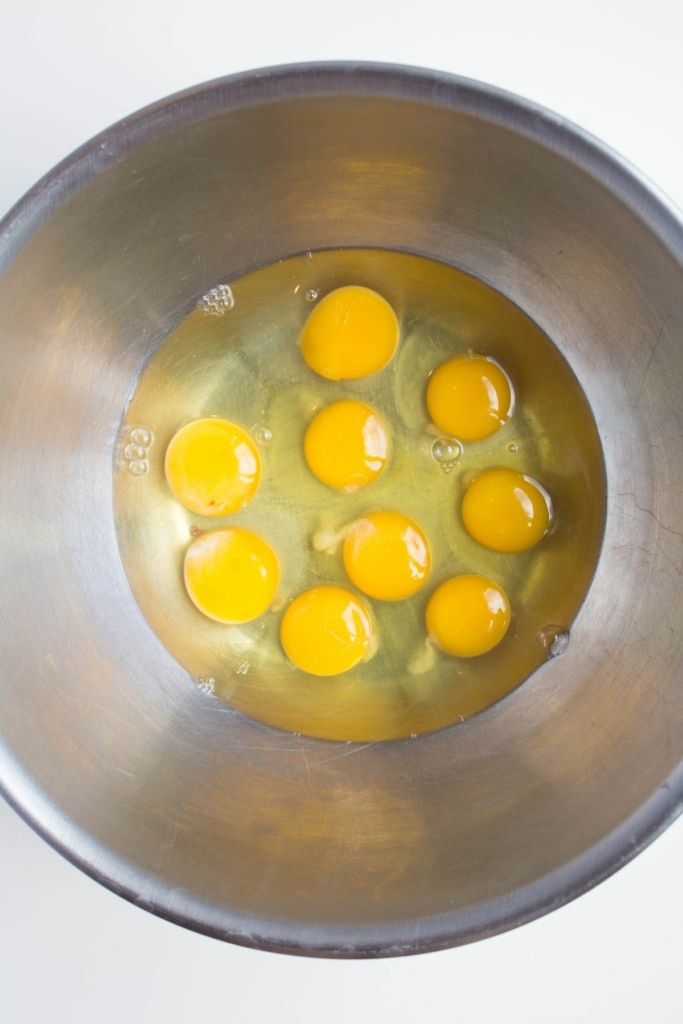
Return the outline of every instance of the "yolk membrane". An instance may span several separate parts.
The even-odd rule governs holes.
[[[393,309],[383,297],[371,289],[356,285],[348,285],[335,290],[324,296],[311,312],[304,326],[301,341],[302,354],[309,367],[322,377],[333,381],[358,379],[377,373],[390,361],[396,349],[399,335],[399,324]]]
[[[251,501],[259,486],[261,475],[261,462],[259,454],[249,435],[240,426],[225,420],[211,417],[194,421],[181,428],[172,439],[167,449],[165,459],[165,473],[168,484],[175,498],[187,509],[202,516],[222,516],[239,510]]]
[[[260,536],[241,528],[220,528],[203,533],[191,543],[186,552],[184,563],[184,579],[188,594],[198,609],[210,618],[223,623],[238,624],[249,622],[263,614],[272,603],[279,583],[280,571],[278,559],[269,544]]]
[[[506,374],[498,364],[489,358],[468,353],[454,356],[440,365],[429,378],[426,394],[427,407],[433,423],[443,432],[464,442],[471,442],[485,439],[495,433],[505,422],[511,412],[513,404],[512,386]]]
[[[343,549],[343,563],[347,574],[354,585],[367,596],[384,601],[397,601],[411,596],[419,591],[426,581],[431,567],[431,554],[427,538],[422,530],[414,521],[399,513],[383,511],[367,515],[354,521],[345,533]]]
[[[429,599],[425,615],[426,625],[430,639],[446,653],[459,657],[475,657],[490,651],[502,640],[508,629],[510,618],[510,605],[505,592],[494,582],[480,575],[468,574],[450,578],[438,587]]]
[[[297,596],[288,607],[282,619],[280,634],[282,646],[288,658],[303,671],[316,676],[334,676],[345,672],[373,654],[373,633],[370,615],[363,601],[345,588],[334,586],[322,586],[307,591]]]
[[[351,493],[368,485],[381,473],[387,461],[388,445],[387,433],[383,422],[374,410],[360,401],[346,399],[332,403],[317,413],[307,429],[304,444],[305,458],[310,469],[319,480],[328,486],[344,493]]]
[[[485,471],[474,479],[465,493],[461,508],[462,520],[467,531],[474,540],[490,550],[508,553],[526,551],[538,543],[547,531],[552,513],[550,498],[540,484],[532,478],[520,472],[508,469],[498,468]]]

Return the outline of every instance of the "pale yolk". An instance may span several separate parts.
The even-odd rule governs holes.
[[[272,603],[279,583],[280,571],[278,559],[269,544],[258,535],[242,528],[219,528],[202,534],[192,542],[186,552],[184,563],[184,578],[187,591],[195,606],[209,617],[223,623],[235,624],[246,623],[262,615]]]
[[[351,285],[334,290],[323,297],[310,314],[304,326],[301,341],[301,351],[306,362],[318,375],[333,381],[359,379],[376,373],[390,361],[398,344],[399,324],[393,309],[383,297],[367,287]]]
[[[427,387],[426,400],[430,417],[439,430],[464,442],[471,442],[485,439],[493,434],[504,424],[512,409],[513,400],[511,384],[506,374],[497,363],[486,357],[470,354],[456,355],[440,365],[430,376]]]
[[[249,435],[240,427],[228,421],[212,417],[193,421],[179,430],[169,444],[165,458],[165,473],[168,484],[176,499],[189,510],[203,516],[220,516],[240,510],[251,501],[259,486],[261,474],[261,462],[259,454]]]
[[[431,552],[425,535],[417,524],[404,515],[392,512],[377,512],[355,520],[345,533],[343,552],[344,567],[350,579],[358,589],[368,596],[385,601],[397,601],[411,596],[421,589],[428,577],[431,566]]]
[[[294,599],[283,616],[280,633],[282,646],[288,658],[303,671],[316,676],[332,676],[346,672],[373,654],[373,633],[370,615],[363,601],[346,589],[335,586],[322,586],[304,592]]]
[[[532,478],[514,470],[498,468],[485,471],[471,483],[463,498],[461,512],[464,525],[471,537],[484,547],[499,552],[521,552],[529,549],[539,542],[548,529],[552,511],[550,498],[540,484]]]
[[[426,625],[430,639],[446,653],[459,657],[474,657],[488,652],[502,640],[508,628],[510,619],[510,607],[506,594],[497,584],[480,575],[460,575],[447,580],[437,588],[430,598],[425,613]]]
[[[383,469],[387,460],[388,442],[386,430],[381,419],[370,407],[359,401],[346,399],[335,402],[320,411],[311,422],[305,435],[304,452],[308,466],[317,478],[330,487],[345,493],[351,493],[371,483]]]

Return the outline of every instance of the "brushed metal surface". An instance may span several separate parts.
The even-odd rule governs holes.
[[[209,934],[269,949],[337,956],[389,955],[455,945],[511,927],[571,899],[628,860],[681,811],[683,722],[681,559],[683,229],[678,215],[614,155],[552,114],[487,87],[444,75],[388,66],[344,64],[271,69],[222,80],[152,107],[97,137],[36,187],[0,227],[0,568],[0,779],[7,798],[55,846],[106,885],[156,913]],[[413,741],[349,746],[295,737],[248,720],[198,691],[152,633],[130,593],[119,558],[112,516],[112,456],[122,412],[149,355],[207,287],[256,266],[297,252],[344,245],[403,249],[449,262],[489,283],[527,312],[554,340],[585,389],[600,431],[607,471],[607,526],[597,573],[565,654],[544,666],[514,694],[465,724]]]

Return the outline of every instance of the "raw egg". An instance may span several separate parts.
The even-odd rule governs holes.
[[[355,520],[345,532],[343,551],[343,564],[352,583],[363,593],[370,597],[385,601],[396,601],[409,597],[418,592],[427,580],[431,566],[431,551],[426,537],[420,526],[404,515],[394,512],[380,511]]]
[[[502,640],[508,629],[510,618],[510,607],[508,599],[502,588],[492,581],[480,575],[468,574],[450,578],[440,585],[431,596],[426,608],[425,619],[430,640],[446,653],[459,657],[475,657],[490,651]]]
[[[236,624],[249,622],[263,614],[272,603],[279,583],[280,569],[276,554],[265,540],[253,532],[240,528],[220,528],[203,533],[191,543],[186,552],[184,563],[184,581],[189,596],[198,609],[210,618],[223,623]]]
[[[484,547],[497,552],[519,552],[528,550],[540,541],[548,529],[552,512],[550,498],[540,483],[531,477],[514,470],[497,468],[485,471],[475,478],[465,493],[461,508],[462,520],[469,535]]]
[[[368,485],[381,473],[387,461],[388,445],[387,433],[383,422],[374,410],[358,400],[343,399],[329,405],[317,413],[309,425],[305,436],[304,451],[307,464],[315,476],[326,485],[344,493],[351,493]]]
[[[205,516],[222,516],[243,508],[252,500],[259,486],[261,475],[261,462],[259,454],[249,435],[240,426],[225,420],[211,417],[194,421],[181,428],[172,439],[167,449],[165,459],[165,473],[168,484],[175,498],[190,511]]]
[[[513,402],[512,386],[506,373],[495,361],[486,357],[469,353],[455,356],[442,363],[431,375],[427,384],[426,399],[429,414],[433,422],[441,431],[464,442],[471,442],[485,439],[495,433],[505,422],[511,413]]]
[[[296,597],[288,607],[282,619],[280,634],[282,646],[288,658],[303,671],[316,676],[331,676],[344,673],[372,655],[374,651],[372,622],[370,614],[363,601],[345,588],[334,586],[322,586],[304,592]]]
[[[388,364],[395,352],[399,336],[399,325],[396,315],[388,302],[376,292],[363,286],[349,285],[335,290],[324,296],[311,312],[304,326],[301,341],[301,350],[306,363],[320,376],[333,381],[359,379],[376,373]]]

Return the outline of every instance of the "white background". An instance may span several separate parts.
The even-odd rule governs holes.
[[[679,821],[638,858],[592,892],[551,915],[511,933],[460,949],[399,960],[344,962],[302,959],[232,947],[182,930],[124,902],[79,873],[38,838],[0,800],[0,1020],[9,1024],[40,1021],[106,1024],[226,1020],[233,1024],[345,1022],[407,1024],[449,1021],[542,1024],[677,1022],[683,1021],[683,821]],[[171,0],[87,0],[0,0],[0,216],[57,161],[98,131],[127,114],[174,91],[239,70],[294,61],[349,58],[398,62],[450,71],[489,82],[535,100],[578,123],[618,151],[683,208],[683,8],[678,0],[421,0],[346,0],[328,6],[297,0],[239,5],[226,0],[198,0],[174,7]]]

